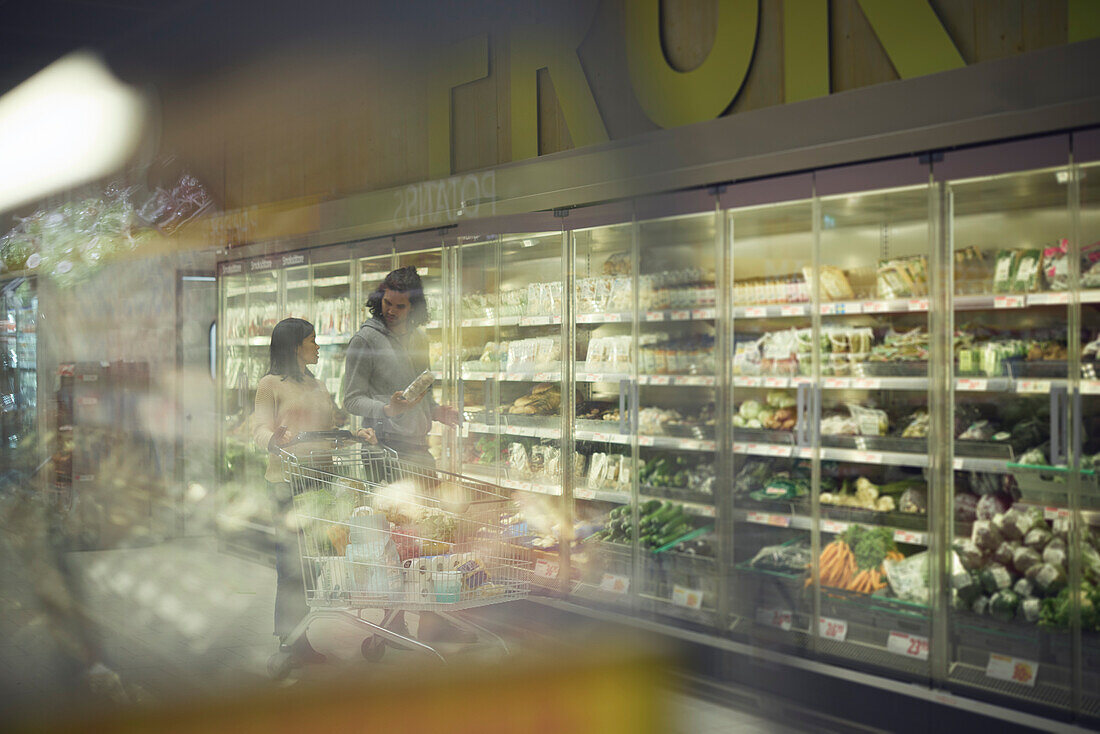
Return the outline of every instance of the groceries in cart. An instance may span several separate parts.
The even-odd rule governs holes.
[[[523,590],[519,571],[526,560],[509,541],[509,531],[501,521],[516,511],[514,505],[489,485],[413,465],[376,452],[334,451],[324,462],[312,455],[313,466],[287,463],[295,493],[295,514],[302,541],[302,556],[307,578],[307,593],[313,606],[337,605],[430,608],[443,604],[484,603],[492,597],[514,596]]]

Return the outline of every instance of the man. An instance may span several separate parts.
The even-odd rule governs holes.
[[[372,316],[351,339],[347,352],[343,384],[344,409],[362,418],[364,427],[374,428],[381,442],[397,451],[402,459],[435,468],[434,459],[428,451],[427,436],[433,420],[456,427],[460,421],[459,412],[453,407],[438,405],[429,391],[422,397],[412,401],[405,400],[401,393],[428,365],[427,339],[418,327],[429,319],[420,278],[412,266],[391,271],[366,302]]]
[[[429,320],[421,281],[413,266],[391,271],[366,302],[372,316],[350,340],[346,356],[343,389],[345,411],[362,418],[364,428],[374,428],[381,443],[395,450],[403,460],[435,468],[435,461],[428,450],[427,435],[434,420],[454,427],[460,423],[460,414],[455,408],[437,404],[429,391],[416,400],[406,401],[401,393],[428,365],[427,340],[419,326]],[[452,626],[436,614],[421,612],[417,635],[421,640],[473,642],[476,636]],[[402,612],[398,612],[388,623],[389,628],[404,636],[409,637]],[[371,638],[363,642],[364,656],[371,657]]]

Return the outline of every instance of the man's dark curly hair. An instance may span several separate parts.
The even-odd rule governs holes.
[[[382,309],[383,292],[387,290],[404,293],[408,295],[411,306],[409,322],[412,326],[419,326],[429,321],[429,315],[420,277],[413,266],[409,266],[391,271],[369,297],[366,302],[367,307],[372,316],[379,319],[383,318]]]

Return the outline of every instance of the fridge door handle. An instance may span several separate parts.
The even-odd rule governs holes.
[[[811,413],[811,385],[807,383],[798,383],[796,390],[796,427],[795,436],[798,447],[805,447],[809,445],[810,422],[809,417]]]
[[[1050,461],[1053,466],[1066,463],[1068,431],[1068,392],[1066,388],[1052,385],[1050,393],[1050,412],[1051,416],[1050,435]]]

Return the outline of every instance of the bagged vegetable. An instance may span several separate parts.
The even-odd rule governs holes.
[[[1019,252],[1014,250],[1000,250],[997,255],[994,268],[993,292],[1000,294],[1011,292],[1015,279]]]
[[[1001,531],[1003,536],[1010,540],[1018,541],[1022,541],[1023,539],[1033,526],[1033,517],[1028,513],[1017,508],[1013,507],[1005,513],[1001,527]]]
[[[1001,621],[1007,622],[1012,620],[1016,616],[1020,600],[1017,594],[1010,589],[1006,588],[996,593],[990,600],[990,612],[993,617]]]
[[[1034,584],[1030,579],[1025,578],[1021,578],[1016,581],[1012,590],[1022,598],[1033,596],[1035,591]]]
[[[983,495],[977,504],[976,511],[976,515],[979,520],[992,520],[994,516],[1006,512],[1009,508],[1010,504],[1002,494],[998,493],[992,493]]]
[[[998,546],[994,553],[993,558],[994,561],[1008,568],[1013,566],[1015,550],[1023,546],[1016,542],[1005,541]]]
[[[955,519],[962,522],[973,522],[977,517],[976,509],[979,499],[977,495],[967,492],[956,492],[954,500],[955,510]]]
[[[991,563],[979,573],[979,578],[984,592],[991,595],[1001,590],[1010,588],[1012,584],[1012,575],[1004,566],[998,563]]]
[[[924,491],[916,487],[912,487],[904,492],[899,499],[898,504],[898,508],[902,513],[923,514],[926,512],[927,502],[926,496]]]
[[[1032,528],[1027,534],[1024,539],[1024,545],[1040,553],[1044,550],[1047,544],[1052,540],[1053,536],[1050,530],[1044,525]]]
[[[1066,567],[1067,559],[1067,550],[1065,541],[1055,536],[1047,545],[1043,551],[1042,558],[1043,562],[1064,568]]]
[[[1018,261],[1012,291],[1019,293],[1031,293],[1038,289],[1039,284],[1042,253],[1037,249],[1029,249],[1021,251]]]
[[[1068,239],[1062,239],[1054,244],[1043,249],[1042,258],[1042,265],[1043,275],[1050,290],[1059,291],[1064,291],[1068,289],[1069,268],[1068,263]]]
[[[928,578],[928,552],[922,552],[908,557],[902,560],[884,560],[882,565],[891,589],[898,598],[903,600],[921,604],[927,604],[929,600]]]
[[[990,520],[977,520],[972,527],[972,534],[971,538],[977,547],[984,552],[993,553],[1003,541],[1003,539]]]
[[[976,614],[981,615],[987,614],[989,609],[990,600],[990,596],[980,596],[973,604],[971,607],[971,611]]]
[[[1018,573],[1025,574],[1033,567],[1042,564],[1043,560],[1039,553],[1032,548],[1025,546],[1020,546],[1015,549],[1012,561],[1012,565]]]
[[[955,549],[958,556],[965,567],[972,570],[979,569],[985,565],[986,560],[982,551],[972,540],[968,539],[957,543]]]
[[[977,575],[967,570],[957,552],[952,553],[952,566],[951,587],[968,607],[981,595],[981,588]]]
[[[1038,621],[1042,606],[1042,601],[1037,598],[1029,597],[1023,599],[1019,605],[1018,618],[1025,622],[1034,624]]]
[[[1039,568],[1033,579],[1036,590],[1043,596],[1052,596],[1058,594],[1066,585],[1066,576],[1064,571],[1061,567],[1047,563],[1043,563]]]

